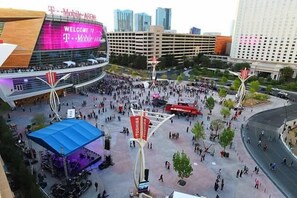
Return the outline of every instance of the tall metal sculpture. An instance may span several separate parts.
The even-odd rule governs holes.
[[[153,70],[152,71],[152,83],[151,87],[154,87],[155,86],[156,76],[156,69],[155,71],[157,64],[161,61],[157,61],[156,57],[154,56],[153,56],[151,61],[148,61],[148,63],[152,65]]]
[[[137,155],[134,170],[134,183],[136,188],[138,188],[139,182],[141,182],[145,181],[145,164],[144,147],[147,143],[149,139],[156,131],[160,126],[173,117],[174,117],[174,114],[167,114],[163,113],[151,112],[140,110],[136,110],[132,108],[131,109],[133,116],[130,117],[130,119],[132,127],[133,134],[133,138],[130,138],[130,141],[134,141],[139,144],[139,149]],[[139,161],[139,176],[137,176],[137,165]]]
[[[246,92],[245,81],[249,79],[249,78],[254,75],[249,75],[249,71],[251,70],[245,68],[241,70],[240,73],[230,71],[228,71],[232,74],[238,77],[241,82],[241,85],[239,87],[236,95],[238,103],[237,101],[237,107],[242,107],[242,102],[245,96]]]
[[[46,77],[47,81],[39,77],[36,77],[36,79],[38,79],[45,83],[51,88],[49,101],[50,103],[50,107],[53,112],[54,112],[54,116],[53,119],[57,118],[60,122],[61,120],[61,118],[58,113],[60,108],[60,102],[59,97],[55,89],[59,82],[60,82],[63,80],[67,80],[70,76],[71,75],[70,73],[65,75],[61,78],[58,81],[56,78],[56,72],[49,70],[50,71],[46,73]]]

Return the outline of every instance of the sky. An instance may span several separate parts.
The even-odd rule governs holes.
[[[83,13],[90,13],[95,14],[97,20],[107,27],[107,31],[109,32],[114,30],[114,10],[118,9],[123,10],[128,9],[133,10],[134,14],[144,12],[152,16],[152,25],[155,25],[155,18],[156,8],[160,7],[165,8],[171,8],[172,15],[171,24],[171,29],[175,30],[179,33],[188,33],[190,28],[194,26],[201,29],[202,33],[207,32],[219,32],[223,35],[230,36],[236,13],[237,0],[103,0],[81,0],[83,1],[75,0],[0,0],[0,8],[9,8],[44,11],[48,13],[48,6],[55,6],[56,9],[60,9],[65,8],[77,10]]]

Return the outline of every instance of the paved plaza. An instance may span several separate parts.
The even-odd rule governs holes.
[[[251,115],[264,110],[283,106],[284,102],[282,99],[271,97],[269,104],[259,106],[245,109],[236,121],[232,121],[231,127],[236,130],[234,141],[231,148],[225,150],[230,153],[230,158],[223,158],[219,155],[222,148],[217,142],[209,141],[210,130],[209,129],[210,121],[217,118],[224,119],[220,114],[221,106],[217,102],[208,122],[206,118],[210,110],[204,108],[204,104],[199,99],[199,106],[202,110],[203,115],[187,121],[185,117],[179,117],[175,116],[172,123],[169,121],[160,127],[149,141],[152,145],[152,149],[145,148],[146,167],[150,170],[149,175],[150,189],[153,197],[164,197],[175,191],[184,192],[190,194],[197,194],[211,198],[215,198],[217,194],[221,197],[225,198],[274,197],[280,198],[284,196],[274,185],[260,169],[259,174],[252,173],[256,164],[244,147],[240,133],[240,128]],[[74,106],[86,115],[94,111],[97,113],[98,109],[95,105],[102,101],[104,96],[107,110],[104,114],[100,114],[97,123],[98,128],[107,132],[111,135],[111,153],[114,165],[104,170],[98,170],[98,163],[90,167],[92,173],[91,178],[93,182],[99,182],[99,190],[96,192],[94,185],[81,197],[94,198],[105,189],[110,198],[122,198],[129,197],[129,192],[135,190],[133,179],[133,169],[138,148],[130,148],[129,140],[132,136],[132,132],[128,136],[122,133],[123,127],[128,127],[131,132],[129,114],[121,115],[109,108],[110,101],[116,102],[109,96],[90,93],[88,96],[69,94],[61,99],[62,106],[61,111],[63,116],[65,116],[67,109]],[[10,113],[13,123],[17,124],[19,132],[24,132],[26,126],[30,124],[30,120],[38,113],[42,113],[48,118],[50,111],[49,105],[44,102],[34,105],[24,106],[25,112],[20,107]],[[204,122],[206,134],[205,145],[208,146],[212,145],[211,150],[215,152],[214,157],[207,153],[205,161],[201,162],[199,154],[195,153],[192,143],[192,136],[191,129],[196,121]],[[193,169],[193,175],[185,179],[187,185],[181,186],[177,184],[179,179],[172,166],[172,156],[177,151],[184,151],[190,158]],[[103,137],[87,146],[88,147],[104,156]],[[224,180],[224,189],[215,192],[214,187],[215,181],[220,168],[221,170],[221,176]],[[242,177],[236,178],[236,173],[238,169],[243,169],[245,165],[249,168],[248,175],[242,175]],[[179,132],[179,139],[169,139],[169,132]],[[116,118],[109,122],[105,122],[105,117],[115,114]],[[220,101],[216,92],[211,92],[207,95],[212,95],[217,101]],[[169,161],[171,165],[170,171],[165,168],[165,161]],[[259,189],[254,188],[256,179],[260,180],[260,185]],[[147,96],[149,89],[146,89],[142,95],[141,100]],[[140,89],[134,89],[136,97],[141,95]],[[96,119],[86,119],[95,126]],[[54,180],[48,175],[47,179],[49,184]],[[158,180],[161,174],[163,174],[164,182]],[[85,100],[87,104],[84,108],[81,103]],[[40,167],[36,164],[35,170],[40,171]],[[204,99],[204,94],[199,94],[200,99]],[[120,122],[117,118],[118,114],[122,117]],[[50,185],[44,190],[49,191]],[[151,93],[158,92],[156,88]],[[185,132],[189,126],[189,133]],[[159,108],[159,113],[164,111]],[[148,105],[143,108],[151,108]],[[34,148],[39,146],[34,144]],[[230,98],[235,96],[226,96]]]

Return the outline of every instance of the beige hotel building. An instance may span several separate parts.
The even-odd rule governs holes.
[[[172,54],[179,63],[183,63],[183,56],[191,58],[196,56],[200,53],[209,54],[213,54],[215,48],[216,38],[215,36],[211,36],[188,34],[184,34],[176,33],[168,31],[164,31],[164,28],[161,26],[151,26],[149,31],[137,32],[111,32],[107,33],[109,44],[109,52],[116,54],[114,55],[125,54],[129,55],[136,54],[140,54],[146,56],[148,60],[151,60],[153,56],[160,57],[168,54]]]

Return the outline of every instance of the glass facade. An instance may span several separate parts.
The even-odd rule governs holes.
[[[58,36],[61,31],[58,31],[59,33],[54,33],[58,27],[60,30],[61,28],[70,27],[70,22],[52,22],[46,21],[43,26],[29,64],[30,68],[34,68],[35,71],[53,69],[62,69],[70,67],[64,63],[70,61],[78,67],[86,66],[92,64],[89,59],[95,60],[100,57],[107,57],[107,39],[106,34],[104,30],[101,25],[95,24],[87,24],[90,26],[88,27],[83,23],[75,29],[75,27],[70,30],[75,33],[79,33],[72,36],[74,36],[73,40],[77,39],[77,35],[89,36],[90,40],[80,41],[75,42],[78,43],[83,43],[85,47],[77,46],[77,48],[72,47],[67,49],[58,49],[68,47],[60,40],[63,40],[63,35],[67,34],[69,33],[65,33],[61,34],[62,38],[50,37],[54,34]],[[98,31],[94,30],[97,34],[90,32],[93,31],[92,27]],[[49,24],[52,27],[49,30]],[[83,32],[81,34],[77,31]],[[95,38],[100,40],[94,40]],[[55,50],[51,49],[54,48]]]
[[[150,16],[145,13],[139,13],[135,14],[135,31],[148,31],[151,25],[151,16]]]
[[[157,8],[156,13],[156,25],[161,26],[165,27],[164,28],[164,30],[171,30],[171,9],[169,8]]]
[[[114,31],[117,32],[126,32],[133,31],[133,11],[131,10],[118,10],[118,9],[114,11]]]
[[[14,87],[14,91],[11,95],[18,95],[33,92],[49,89],[49,86],[35,77],[36,76],[31,76],[33,77],[29,77],[13,78],[12,80]],[[102,69],[100,68],[96,68],[98,69],[87,70],[76,72],[71,72],[71,76],[65,81],[60,82],[57,87],[72,84],[78,84],[89,81],[98,77],[102,74]],[[59,73],[61,74],[57,74],[57,79],[59,79],[65,75],[67,73]],[[45,75],[43,75],[38,77],[46,81],[46,79]]]

